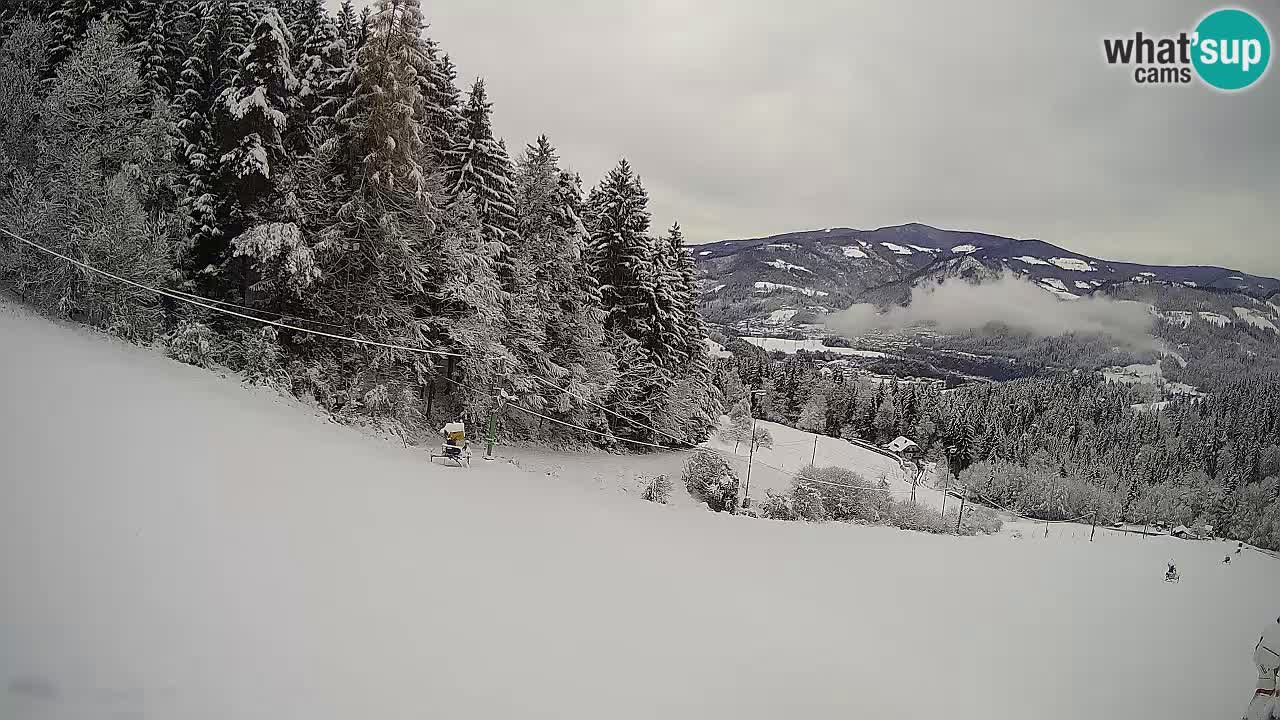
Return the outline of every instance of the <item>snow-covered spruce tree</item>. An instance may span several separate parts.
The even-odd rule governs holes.
[[[648,428],[654,428],[669,433],[663,426],[667,415],[671,381],[654,362],[651,354],[641,343],[620,330],[606,331],[606,348],[615,359],[617,369],[604,393],[602,404],[612,410],[605,418],[613,434],[620,437],[671,445],[671,439]]]
[[[332,114],[344,101],[340,94],[340,82],[349,62],[348,48],[335,24],[323,8],[318,8],[319,17],[315,19],[306,40],[295,39],[295,74],[298,80],[298,88],[289,115],[284,140],[286,149],[293,155],[305,155],[313,152],[332,125]]]
[[[611,374],[614,363],[606,348],[599,294],[585,256],[586,231],[579,217],[581,199],[576,179],[560,169],[557,153],[544,135],[527,147],[516,168],[516,204],[519,226],[512,252],[516,273],[516,286],[521,306],[527,307],[542,337],[540,349],[533,363],[526,363],[528,371],[546,382],[535,383],[530,391],[545,399],[544,410],[571,422],[596,427],[602,426],[601,413],[589,403],[598,401]],[[513,353],[519,358],[521,350],[513,346]]]
[[[36,200],[40,191],[41,169],[38,165],[39,147],[32,140],[40,135],[40,119],[44,104],[45,86],[42,80],[47,62],[49,31],[48,24],[27,15],[6,20],[4,38],[0,45],[0,222],[7,228],[34,238],[33,231],[40,229],[45,216],[30,211],[34,208],[22,200]],[[33,251],[6,238],[0,244],[0,280],[25,300],[40,289],[38,282],[50,266]]]
[[[428,73],[422,78],[426,112],[423,122],[426,142],[433,159],[438,165],[447,166],[449,154],[457,145],[463,128],[460,93],[456,85],[456,71],[447,53],[442,53],[436,42],[426,39],[428,57],[431,62]]]
[[[451,193],[456,197],[468,192],[472,197],[488,242],[499,244],[498,270],[500,279],[509,290],[513,270],[509,256],[509,243],[513,240],[516,226],[511,163],[503,145],[493,137],[490,118],[492,107],[487,98],[483,79],[478,78],[473,85],[466,104],[462,110],[462,124],[453,148],[447,156],[446,167]]]
[[[675,222],[662,242],[661,250],[666,259],[662,262],[664,290],[660,293],[667,298],[669,316],[674,328],[671,334],[672,345],[667,363],[674,363],[678,369],[669,412],[681,436],[691,442],[701,442],[717,425],[724,399],[716,385],[708,351],[706,326],[697,306],[696,271],[692,257],[685,246],[679,224]]]
[[[218,159],[218,186],[226,191],[222,224],[223,237],[233,240],[246,229],[258,223],[275,221],[280,215],[281,199],[277,183],[287,170],[287,155],[283,140],[288,114],[299,84],[292,71],[290,55],[291,35],[275,8],[265,7],[260,10],[252,34],[239,58],[233,78],[218,99],[217,128],[222,153]],[[232,254],[229,241],[226,246],[210,252],[210,264],[223,267]],[[249,279],[243,269],[234,268],[229,279],[239,285],[241,297],[246,294]]]
[[[13,32],[15,28],[20,22],[30,20],[41,22],[45,27],[47,32],[53,32],[46,21],[49,10],[47,0],[10,0],[0,8],[0,43],[6,40]],[[49,48],[46,46],[42,52],[47,56]]]
[[[270,4],[277,10],[288,29],[290,35],[298,46],[305,44],[311,38],[322,18],[328,15],[325,9],[323,0],[275,0]],[[260,12],[261,8],[255,8],[255,12]]]
[[[609,405],[631,421],[619,423],[616,417],[609,419],[615,433],[628,437],[652,439],[656,434],[643,425],[661,428],[669,412],[669,392],[674,384],[673,369],[655,350],[656,299],[655,286],[658,277],[654,254],[654,244],[647,234],[649,226],[648,197],[629,164],[623,159],[592,192],[587,201],[590,239],[589,258],[600,289],[606,329],[613,339],[611,350],[618,361],[619,373],[616,385],[609,390]]]
[[[229,196],[221,182],[224,175],[219,162],[224,153],[219,143],[217,121],[221,96],[234,83],[239,67],[239,60],[250,37],[251,21],[247,0],[198,0],[184,11],[183,22],[188,22],[196,29],[190,43],[190,52],[177,81],[175,104],[188,220],[188,244],[181,254],[180,265],[187,279],[206,292],[219,293],[226,289],[221,269],[229,241],[223,226],[228,210]]]
[[[339,153],[336,169],[351,189],[361,189],[366,193],[408,194],[414,207],[426,209],[433,204],[428,192],[427,169],[423,167],[424,145],[418,120],[425,110],[419,78],[427,71],[426,51],[421,37],[422,19],[418,0],[380,0],[377,12],[370,16],[370,32],[377,43],[367,43],[359,48],[341,83],[346,102],[335,112],[335,137]]]
[[[802,411],[797,426],[800,430],[822,433],[826,427],[827,403],[827,396],[819,391],[811,394]]]
[[[136,65],[119,39],[119,27],[112,23],[93,22],[51,82],[41,112],[42,121],[33,171],[18,178],[0,209],[6,225],[40,243],[101,268],[148,284],[162,284],[170,266],[165,208],[146,207],[146,177],[164,174],[168,151],[165,119],[155,117],[156,108],[148,99]],[[16,273],[25,282],[24,294],[42,307],[100,326],[129,339],[149,340],[158,332],[162,315],[152,295],[93,275],[62,261],[33,253],[23,253]]]
[[[179,0],[151,0],[136,3],[132,22],[139,38],[131,50],[140,62],[140,75],[152,93],[168,97],[173,94],[187,54],[187,44],[194,29],[191,24],[194,19],[191,15],[181,12]]]
[[[335,21],[338,36],[347,48],[354,49],[359,39],[359,19],[354,9],[353,0],[343,0],[338,11]]]
[[[655,270],[651,244],[647,236],[650,220],[647,207],[648,195],[624,158],[591,193],[588,199],[590,218],[590,258],[599,286],[608,330],[617,329],[643,344],[652,334]]]
[[[44,92],[42,80],[47,64],[49,29],[47,24],[28,17],[14,21],[0,47],[0,197],[6,196],[19,170],[30,170],[36,156],[36,144],[31,141],[37,135]]]
[[[681,334],[684,342],[683,356],[689,361],[693,362],[703,358],[707,353],[707,329],[705,321],[698,309],[697,271],[692,255],[684,243],[683,235],[678,223],[673,223],[666,236],[667,251],[673,268],[673,281],[676,287],[674,294],[676,301],[676,308],[682,328]]]
[[[677,224],[671,230],[676,233],[673,246],[671,237],[650,238],[654,270],[653,287],[653,315],[648,343],[659,365],[673,370],[684,367],[689,359],[687,333],[687,302],[680,297],[681,285],[678,264],[678,253],[683,251],[679,238],[679,232]]]
[[[135,10],[135,0],[52,0],[48,5],[48,18],[52,31],[50,54],[51,63],[55,66],[67,58],[95,20],[111,21],[125,44],[133,42],[132,20]]]
[[[317,162],[327,168],[326,175],[298,192],[306,244],[316,250],[317,276],[302,299],[309,317],[342,323],[358,336],[412,347],[462,350],[478,359],[501,356],[501,347],[490,331],[502,313],[492,300],[491,257],[494,252],[476,232],[468,197],[453,206],[433,201],[443,193],[442,181],[429,165],[421,135],[421,75],[427,61],[420,34],[421,16],[417,0],[383,0],[370,20],[370,40],[360,47],[342,82],[347,101],[335,112],[333,135],[317,152]],[[440,367],[422,354],[399,350],[353,351],[349,346],[309,340],[303,351],[325,367],[335,405],[358,403],[374,384],[389,387],[391,397],[401,397],[411,389],[420,397]],[[465,367],[453,379],[480,386],[496,363],[488,359],[483,366]]]
[[[359,17],[357,37],[356,41],[351,47],[357,49],[365,44],[371,36],[371,28],[373,21],[373,11],[369,6],[365,6],[361,10]]]
[[[431,265],[428,283],[430,300],[436,316],[432,321],[433,334],[464,357],[453,362],[452,377],[466,386],[450,393],[459,414],[474,427],[481,428],[495,401],[491,394],[510,389],[523,396],[528,385],[526,358],[516,358],[508,344],[504,297],[494,263],[501,249],[486,233],[472,196],[465,194],[442,209],[439,224],[439,254]]]
[[[722,398],[712,382],[710,373],[692,367],[679,375],[668,393],[669,398],[663,423],[667,435],[678,437],[687,443],[698,443],[703,441],[716,426],[722,410]]]

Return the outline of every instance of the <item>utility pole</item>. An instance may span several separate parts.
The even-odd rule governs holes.
[[[495,443],[495,427],[496,401],[494,406],[490,408],[487,424],[487,437],[485,461],[491,461],[495,459],[493,454]]]
[[[755,458],[755,395],[764,395],[763,389],[751,389],[746,395],[746,408],[751,416],[751,439],[747,442],[751,443],[746,451],[746,482],[742,488],[742,509],[748,509],[751,505],[751,463]]]
[[[1096,508],[1091,529],[1090,538],[1090,542],[1093,542],[1094,537],[1094,533],[1096,532],[1097,523],[1099,518],[1100,508]]]
[[[749,457],[747,473],[744,487],[742,508],[745,509],[749,507],[750,498],[749,493],[749,486],[753,459],[754,449],[756,442],[756,421],[754,411],[754,397],[758,394],[764,393],[762,390],[749,391],[749,413],[752,421],[751,426],[751,435],[749,441]]]
[[[488,425],[485,461],[491,461],[495,459],[493,453],[496,440],[496,414],[502,402],[500,395],[505,397],[505,392],[499,390],[499,393],[493,393],[491,385],[491,398],[492,402],[488,417]],[[504,360],[499,358],[497,362],[497,371],[500,375],[504,372],[505,366]]]

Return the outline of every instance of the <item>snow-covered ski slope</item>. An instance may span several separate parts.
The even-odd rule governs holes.
[[[1262,626],[1280,614],[1280,562],[1253,552],[1221,566],[1227,544],[1108,536],[1092,544],[1055,532],[1048,541],[938,537],[883,528],[775,522],[655,505],[592,487],[571,453],[560,456],[558,473],[478,461],[468,470],[431,466],[422,451],[409,451],[327,422],[306,407],[99,336],[0,306],[0,719],[85,718],[247,719],[587,718],[951,718],[956,719],[1239,718],[1253,691],[1251,652]],[[1162,583],[1163,560],[1178,558],[1183,582]],[[591,473],[608,473],[609,457],[593,456]],[[615,468],[629,472],[635,458],[617,457]]]

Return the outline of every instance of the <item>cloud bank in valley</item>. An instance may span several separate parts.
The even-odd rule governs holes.
[[[868,331],[924,327],[947,333],[974,331],[993,323],[1044,336],[1054,336],[1070,332],[1103,333],[1134,345],[1150,346],[1152,318],[1145,304],[1128,301],[1118,301],[1100,296],[1088,296],[1075,300],[1061,300],[1025,279],[1006,273],[996,280],[980,284],[954,278],[937,285],[915,289],[909,306],[894,306],[884,312],[872,304],[856,304],[828,318],[826,325],[829,331],[852,337]]]

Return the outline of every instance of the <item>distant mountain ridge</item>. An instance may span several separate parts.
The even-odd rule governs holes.
[[[1173,266],[1111,261],[1079,253],[1036,239],[1022,240],[977,232],[946,230],[917,223],[868,230],[834,228],[793,232],[759,238],[718,241],[693,248],[700,263],[706,265],[716,260],[761,251],[787,250],[777,245],[793,244],[802,249],[815,250],[822,247],[841,248],[841,256],[850,261],[862,259],[851,247],[867,255],[894,256],[898,263],[922,268],[939,261],[968,256],[983,262],[1000,261],[1015,270],[1024,270],[1037,280],[1048,277],[1070,282],[1069,291],[1078,290],[1085,294],[1108,282],[1168,282],[1193,287],[1227,290],[1264,298],[1280,291],[1280,280],[1222,267],[1201,265]],[[1073,284],[1077,279],[1090,283],[1092,290]]]
[[[1214,292],[1239,293],[1265,301],[1280,293],[1280,280],[1227,268],[1200,265],[1172,266],[1113,261],[1079,253],[1036,239],[1023,240],[978,232],[949,230],[914,223],[868,230],[839,228],[799,231],[758,238],[727,240],[691,247],[699,269],[703,307],[712,321],[732,323],[749,317],[768,318],[785,325],[795,313],[827,313],[857,302],[900,303],[909,301],[911,288],[922,280],[956,276],[979,279],[1010,271],[1067,301],[1123,284],[1156,283]],[[783,319],[778,313],[793,311]]]

